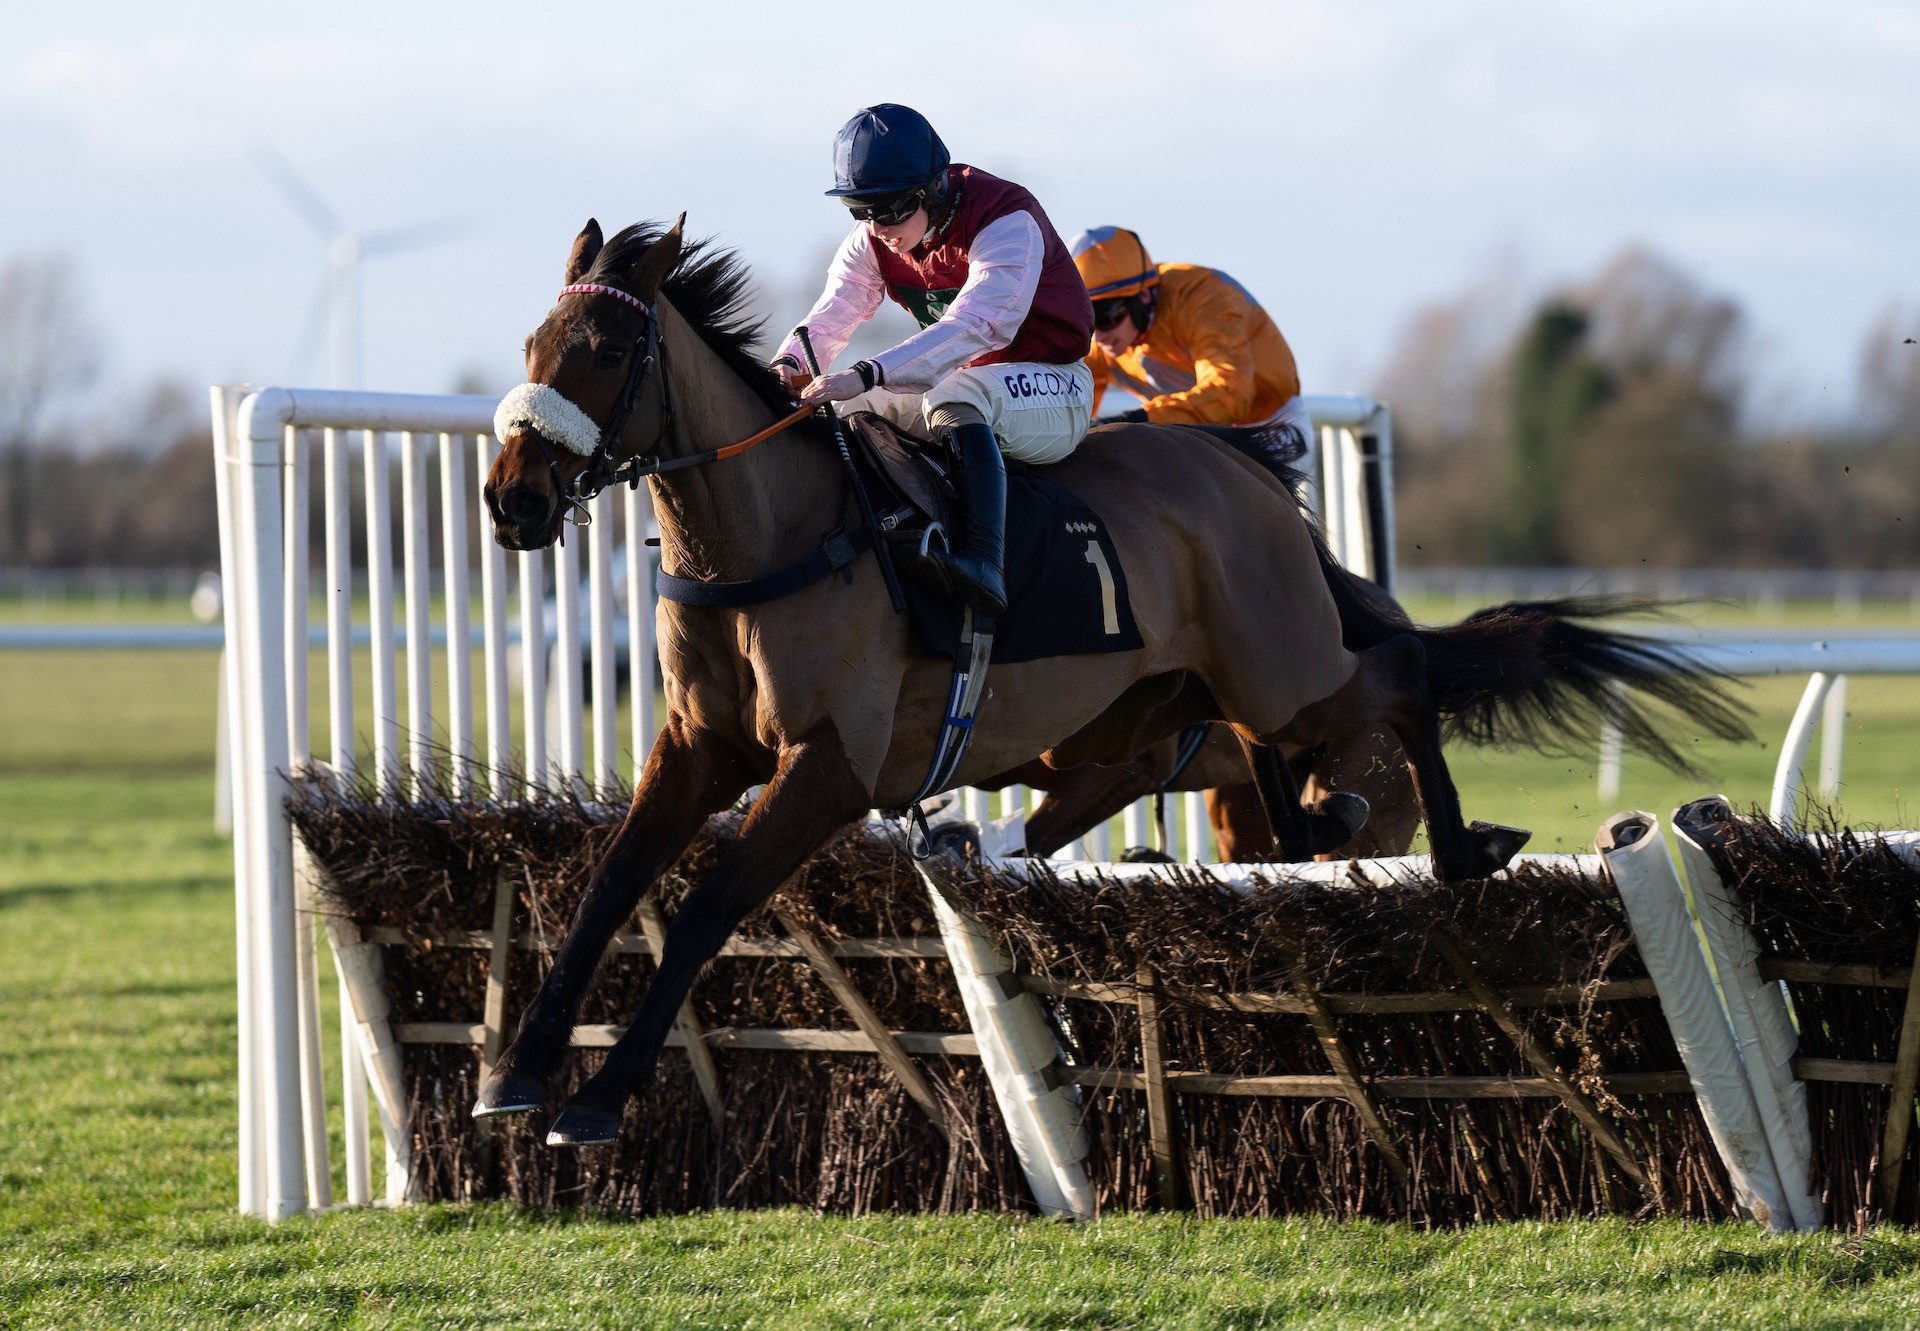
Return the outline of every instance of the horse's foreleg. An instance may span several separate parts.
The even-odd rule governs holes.
[[[734,844],[722,855],[711,875],[688,896],[668,927],[665,949],[631,1024],[609,1052],[601,1068],[584,1083],[552,1125],[549,1145],[590,1145],[611,1142],[617,1135],[626,1098],[650,1077],[674,1020],[699,972],[716,956],[737,925],[836,831],[866,813],[872,797],[847,760],[836,731],[828,724],[780,753],[776,773],[746,819]]]
[[[626,817],[595,869],[545,980],[524,1013],[514,1040],[480,1091],[473,1113],[480,1117],[526,1112],[540,1106],[546,1083],[564,1056],[586,988],[612,936],[629,917],[647,887],[677,859],[711,814],[724,809],[751,783],[751,774],[736,752],[707,733],[671,716],[654,745]]]
[[[1466,825],[1443,753],[1439,719],[1427,678],[1424,646],[1411,633],[1398,635],[1357,654],[1357,668],[1347,684],[1326,699],[1307,707],[1284,730],[1288,738],[1298,743],[1316,743],[1357,733],[1383,720],[1401,742],[1426,823],[1435,876],[1444,882],[1483,877],[1507,865],[1529,836],[1523,830],[1484,824]]]
[[[1152,764],[1144,757],[1120,766],[1084,765],[1061,775],[1026,823],[1026,845],[1028,854],[1046,858],[1122,811],[1134,801],[1151,793],[1158,782]]]
[[[1356,796],[1332,795],[1317,808],[1302,807],[1300,782],[1276,742],[1261,742],[1240,734],[1240,741],[1272,834],[1272,844],[1279,860],[1291,862],[1305,861],[1343,845],[1364,825],[1368,806]]]

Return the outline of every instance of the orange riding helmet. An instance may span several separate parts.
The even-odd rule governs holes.
[[[1100,226],[1082,232],[1071,241],[1070,250],[1091,299],[1096,302],[1141,294],[1159,283],[1160,273],[1137,234],[1124,228]]]

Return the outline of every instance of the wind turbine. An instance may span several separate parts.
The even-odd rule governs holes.
[[[430,246],[467,229],[462,219],[444,218],[367,233],[354,232],[279,152],[262,144],[252,152],[255,163],[292,207],[326,243],[326,269],[303,324],[294,359],[296,368],[308,359],[324,325],[331,338],[331,378],[336,388],[359,388],[361,377],[361,261]]]

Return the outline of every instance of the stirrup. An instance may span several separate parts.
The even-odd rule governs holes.
[[[921,535],[917,552],[922,559],[931,557],[931,542],[937,536],[939,540],[940,548],[943,553],[951,554],[952,550],[943,525],[937,521],[930,521]]]

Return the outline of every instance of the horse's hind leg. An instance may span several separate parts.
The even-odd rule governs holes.
[[[1426,822],[1436,878],[1446,882],[1483,877],[1507,865],[1529,837],[1523,830],[1477,823],[1470,828],[1464,822],[1457,793],[1443,756],[1439,720],[1427,678],[1424,646],[1412,633],[1398,635],[1356,654],[1356,668],[1348,683],[1327,698],[1304,708],[1278,735],[1298,744],[1312,744],[1351,734],[1383,720],[1401,741]]]
[[[1273,836],[1257,786],[1250,781],[1233,785],[1211,788],[1204,794],[1207,812],[1221,860],[1230,863],[1254,863],[1272,861]]]
[[[611,1050],[602,1066],[581,1086],[551,1127],[549,1145],[588,1145],[610,1143],[617,1135],[626,1098],[651,1075],[675,1018],[699,973],[718,953],[735,928],[837,830],[865,814],[872,797],[847,761],[837,733],[829,723],[781,752],[776,773],[746,819],[734,844],[722,855],[711,874],[687,898],[669,925],[665,948],[632,1023]]]
[[[1360,796],[1368,804],[1365,826],[1337,852],[1321,852],[1319,859],[1391,857],[1405,854],[1420,826],[1419,804],[1399,742],[1384,725],[1345,741],[1334,741],[1304,751],[1288,763],[1301,785],[1303,805],[1312,810],[1338,791]],[[1223,862],[1259,862],[1272,860],[1271,831],[1256,787],[1250,782],[1215,787],[1206,792],[1208,814]]]
[[[1271,830],[1279,860],[1293,862],[1308,861],[1318,854],[1332,852],[1348,842],[1366,821],[1367,804],[1357,796],[1335,794],[1312,809],[1302,805],[1300,781],[1276,744],[1259,743],[1243,735],[1239,737]]]
[[[709,815],[727,807],[753,777],[732,748],[672,716],[654,746],[627,815],[595,869],[552,966],[523,1015],[516,1036],[478,1095],[473,1114],[482,1117],[526,1112],[541,1106],[546,1082],[562,1060],[587,986],[613,934],[630,916],[645,889],[680,856]]]
[[[1160,779],[1146,756],[1120,766],[1082,765],[1062,774],[1026,822],[1026,845],[1029,855],[1048,857],[1122,811],[1136,800],[1152,792]]]
[[[1381,725],[1345,741],[1334,741],[1315,751],[1317,755],[1303,784],[1303,798],[1309,805],[1335,791],[1351,792],[1367,800],[1371,810],[1365,827],[1341,853],[1349,858],[1376,858],[1406,855],[1421,825],[1419,800],[1399,741],[1388,727]]]

